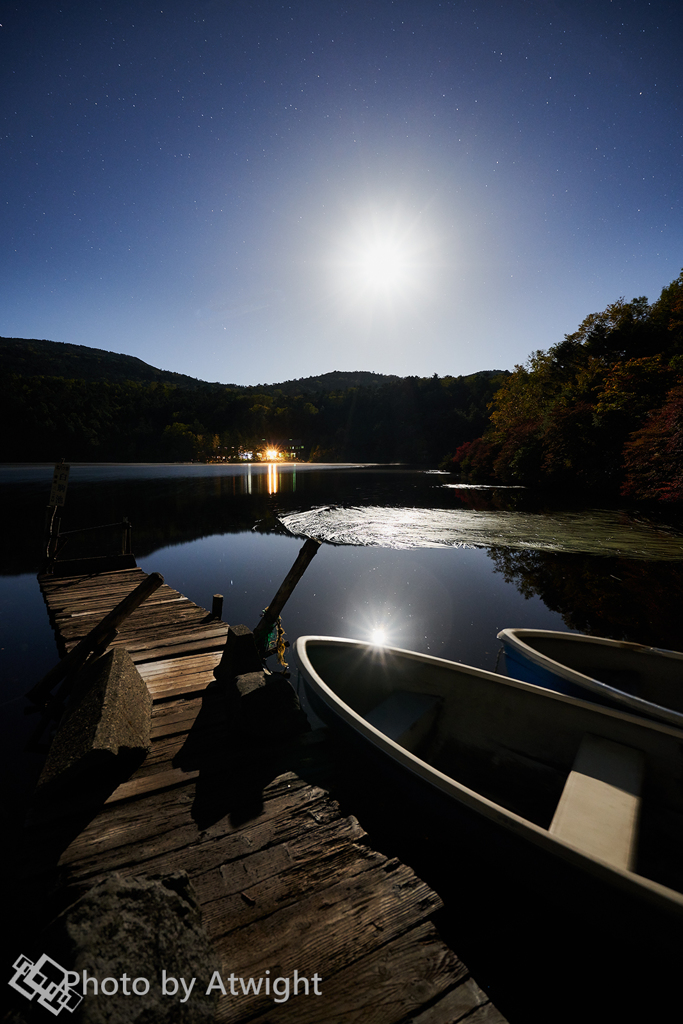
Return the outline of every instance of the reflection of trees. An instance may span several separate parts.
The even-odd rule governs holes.
[[[526,550],[497,549],[489,552],[496,569],[527,598],[538,595],[548,608],[561,614],[568,628],[580,632],[668,648],[680,646],[680,609],[683,603],[683,564],[679,562],[651,562],[622,558],[606,558],[577,554],[565,554]],[[534,622],[509,624],[534,628]]]
[[[311,469],[295,472],[276,469],[277,491],[265,466],[230,473],[218,468],[203,475],[152,476],[87,482],[71,480],[62,516],[63,531],[120,521],[126,515],[133,525],[133,551],[143,557],[162,547],[187,542],[212,535],[250,530],[265,532],[282,529],[276,516],[321,505],[397,505],[446,508],[461,507],[461,495],[471,495],[478,507],[496,507],[483,492],[460,492],[439,486],[440,477],[394,469]],[[0,535],[0,570],[8,574],[37,571],[45,510],[49,489],[49,481],[42,485],[31,483],[6,487],[6,507],[12,509],[12,530]],[[104,535],[94,534],[69,542],[63,557],[80,557],[101,552],[96,547],[105,540]],[[520,495],[519,491],[501,491],[499,495]],[[119,533],[105,539],[109,545]],[[86,541],[95,547],[85,549]]]
[[[488,487],[483,489],[467,488],[452,488],[453,506],[457,508],[456,501],[464,508],[471,511],[497,511],[530,510],[537,511],[537,500],[535,496],[524,488],[514,488]]]
[[[281,506],[296,500],[291,478],[282,473],[280,481],[286,493],[268,494],[268,474],[255,472],[250,480],[242,476],[173,477],[157,479],[100,480],[95,483],[72,482],[69,486],[66,503],[61,512],[63,530],[69,531],[102,524],[118,522],[126,515],[133,525],[133,549],[137,556],[145,556],[162,547],[184,543],[208,536],[254,529],[265,532],[279,528],[275,516]],[[47,489],[32,485],[11,488],[11,504],[14,511],[14,527],[11,539],[5,536],[6,545],[2,543],[2,570],[6,573],[32,572],[37,569]],[[62,557],[82,557],[109,551],[116,533],[109,538],[108,531],[70,539]]]

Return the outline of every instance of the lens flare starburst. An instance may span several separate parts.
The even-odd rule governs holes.
[[[417,298],[425,289],[433,244],[420,214],[411,216],[404,211],[382,212],[373,206],[358,213],[340,237],[331,267],[338,292],[353,305],[371,305],[378,302],[397,307],[412,298]]]

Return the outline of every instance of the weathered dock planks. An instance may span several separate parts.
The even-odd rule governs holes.
[[[227,624],[212,619],[209,613],[164,583],[154,595],[133,612],[120,628],[114,644],[125,646],[146,682],[154,700],[159,700],[203,690],[213,678],[213,670],[220,659],[228,628]],[[40,577],[40,584],[61,653],[68,653],[87,633],[147,576],[142,570],[138,568],[82,577]]]
[[[153,695],[151,749],[142,765],[108,797],[88,822],[70,830],[64,820],[78,808],[47,809],[34,815],[29,827],[28,848],[37,852],[25,865],[29,879],[45,872],[44,849],[59,848],[57,868],[62,885],[74,898],[115,871],[125,876],[162,875],[182,869],[188,873],[201,910],[205,929],[220,960],[224,977],[259,978],[267,969],[280,976],[321,977],[322,996],[299,996],[277,1003],[262,992],[220,997],[216,1020],[315,1024],[319,1021],[372,1024],[448,1024],[466,1019],[473,1024],[504,1024],[504,1020],[452,950],[440,938],[430,918],[442,906],[440,898],[405,865],[370,848],[358,820],[343,813],[325,789],[329,752],[323,732],[260,747],[234,737],[218,703],[211,705],[213,670],[220,658],[227,627],[165,584],[123,624],[114,643],[126,646]],[[145,576],[138,568],[86,577],[39,580],[62,651],[67,652]]]

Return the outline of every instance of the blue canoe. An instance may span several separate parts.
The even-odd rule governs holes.
[[[497,634],[504,647],[506,674],[510,677],[583,699],[593,701],[683,728],[683,653],[631,643],[567,632],[530,629],[508,628]]]

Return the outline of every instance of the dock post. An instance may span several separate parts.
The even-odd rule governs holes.
[[[57,510],[57,506],[51,505],[46,506],[43,545],[43,563],[45,567],[49,560],[49,554],[54,526],[54,522]]]
[[[223,602],[223,594],[214,594],[213,597],[211,613],[211,618],[214,619],[220,620],[222,616]]]
[[[61,522],[61,517],[54,515],[51,520],[50,531],[47,548],[47,572],[52,573],[59,544],[59,538]]]
[[[302,547],[293,565],[270,604],[265,610],[261,619],[253,631],[257,645],[261,650],[266,643],[269,632],[277,621],[285,604],[313,558],[321,546],[321,542],[317,539],[309,538]]]
[[[129,521],[127,516],[122,519],[122,555],[128,555],[132,553],[132,525]]]

